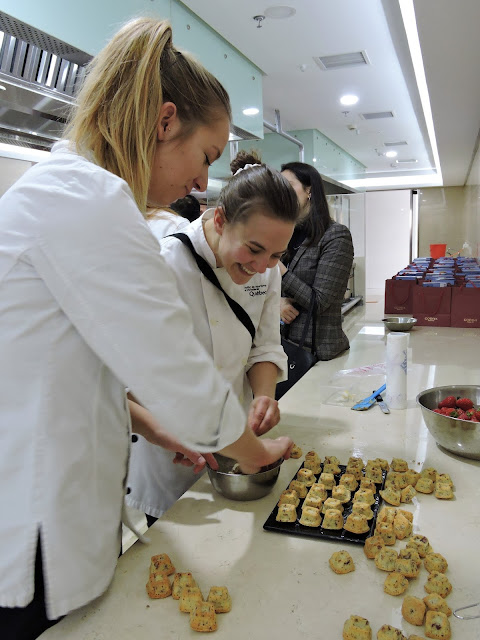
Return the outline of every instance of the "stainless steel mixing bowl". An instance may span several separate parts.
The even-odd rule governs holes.
[[[423,418],[428,429],[439,445],[451,452],[463,457],[480,460],[480,423],[476,423],[442,415],[434,412],[441,400],[448,396],[463,397],[470,398],[476,407],[480,404],[480,386],[474,385],[456,385],[452,386],[444,386],[428,389],[418,394],[416,400],[421,409]]]
[[[255,474],[246,475],[239,473],[234,473],[232,470],[236,462],[219,454],[214,454],[219,464],[219,469],[216,471],[208,467],[208,474],[212,484],[216,491],[225,497],[233,500],[242,501],[246,501],[255,500],[263,497],[269,493],[277,481],[283,459],[282,458],[267,468]]]
[[[391,331],[410,331],[414,327],[417,322],[416,318],[400,316],[401,317],[393,317],[385,318],[382,320],[387,328]]]

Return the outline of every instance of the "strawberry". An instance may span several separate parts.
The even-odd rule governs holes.
[[[443,414],[449,417],[458,417],[459,413],[456,409],[452,408],[446,408]]]
[[[457,418],[462,420],[469,419],[467,418],[466,417],[466,413],[462,411],[459,411],[458,414]]]
[[[475,418],[480,421],[480,408],[478,408],[475,412]]]
[[[437,413],[442,414],[442,410],[438,408],[434,409],[433,411]]]
[[[456,407],[457,407],[465,411],[467,411],[473,408],[473,402],[468,398],[460,398],[456,400]]]
[[[457,400],[456,400],[455,396],[449,396],[447,397],[446,397],[439,403],[438,408],[442,408],[445,407],[450,408],[454,408],[458,405],[456,405]]]
[[[466,418],[470,420],[475,417],[475,411],[471,410],[469,410],[465,412]]]

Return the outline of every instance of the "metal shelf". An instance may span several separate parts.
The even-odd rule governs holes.
[[[362,296],[356,296],[354,297],[349,298],[351,299],[345,300],[342,304],[341,311],[342,315],[344,314],[354,306],[359,303],[364,301]]]

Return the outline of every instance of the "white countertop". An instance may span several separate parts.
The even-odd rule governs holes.
[[[149,600],[145,590],[151,554],[168,553],[178,571],[192,571],[206,599],[210,586],[227,585],[233,600],[232,612],[217,615],[218,629],[214,637],[234,640],[275,638],[293,640],[299,638],[341,640],[344,621],[353,613],[369,619],[374,635],[383,623],[402,628],[405,635],[423,635],[423,627],[413,627],[401,617],[402,596],[394,597],[382,593],[386,574],[365,557],[362,546],[298,537],[263,531],[263,524],[301,463],[302,459],[285,461],[272,493],[261,500],[245,503],[229,501],[215,493],[206,474],[149,530],[150,545],[135,543],[120,560],[111,588],[99,599],[69,616],[41,636],[42,640],[133,640],[199,637],[189,627],[188,614],[180,613],[176,599]],[[385,353],[382,300],[351,309],[343,324],[351,340],[351,351],[331,362],[318,363],[281,401],[282,420],[275,432],[289,434],[305,451],[314,449],[322,456],[336,454],[344,464],[352,453],[365,458],[405,458],[415,470],[428,465],[451,475],[456,487],[454,501],[439,501],[432,495],[418,495],[412,505],[401,505],[414,513],[414,532],[428,536],[434,550],[445,556],[449,563],[447,574],[454,588],[447,601],[452,609],[480,601],[479,529],[480,525],[480,462],[451,455],[439,449],[427,430],[415,402],[416,394],[431,386],[455,384],[480,384],[479,351],[480,329],[417,327],[409,334],[408,367],[408,409],[384,415],[377,406],[362,412],[351,411],[349,406],[338,406],[342,395],[368,394],[384,382],[381,372],[374,375],[334,375],[338,372],[384,362]],[[327,564],[333,551],[346,548],[354,558],[356,572],[336,576]],[[480,620],[462,621],[451,616],[452,639],[472,640],[480,638]],[[426,570],[422,568],[419,578],[411,581],[406,594],[425,597]],[[396,541],[395,550],[404,547],[406,541]]]

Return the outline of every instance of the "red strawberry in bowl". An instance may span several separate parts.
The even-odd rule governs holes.
[[[472,409],[474,405],[473,404],[472,400],[468,398],[460,398],[456,400],[456,406],[464,411],[468,411]]]
[[[458,405],[456,404],[457,400],[454,396],[448,396],[442,400],[438,405],[438,408],[444,408],[442,407],[449,408],[454,408]]]

